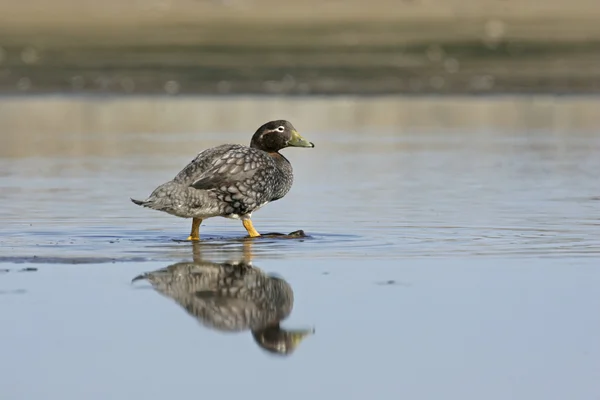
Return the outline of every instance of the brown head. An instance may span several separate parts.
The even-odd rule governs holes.
[[[315,147],[313,143],[308,141],[301,136],[292,125],[291,123],[285,120],[278,120],[268,122],[263,125],[256,131],[251,140],[250,147],[273,153],[287,147],[306,147],[310,148]]]
[[[314,329],[288,330],[281,328],[278,323],[272,326],[258,330],[253,331],[252,334],[255,341],[262,349],[274,355],[287,356],[291,355],[305,338],[315,333]]]

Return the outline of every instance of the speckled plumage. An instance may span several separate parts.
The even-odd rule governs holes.
[[[290,331],[280,328],[279,323],[290,315],[293,305],[293,291],[287,282],[280,278],[268,275],[244,261],[231,263],[216,263],[204,261],[176,263],[166,268],[138,276],[133,281],[144,279],[150,282],[155,290],[175,301],[206,327],[226,332],[237,332],[250,330],[258,344],[264,349],[284,354],[290,353],[303,337],[311,332],[306,330]]]
[[[315,146],[301,137],[289,122],[281,120],[267,123],[260,127],[253,136],[250,147],[237,144],[226,144],[202,151],[182,170],[172,180],[157,187],[146,200],[131,200],[136,204],[184,218],[195,218],[199,220],[218,216],[245,220],[250,218],[252,213],[268,203],[282,198],[287,194],[293,183],[293,170],[289,161],[279,153],[280,149],[290,146],[307,147]]]
[[[269,202],[282,198],[291,188],[293,181],[293,172],[291,164],[282,155],[272,156],[263,151],[236,144],[227,144],[203,151],[172,180],[155,189],[148,200],[153,208],[181,217],[206,218],[220,216],[231,218],[239,218],[246,215],[250,216],[252,212]]]

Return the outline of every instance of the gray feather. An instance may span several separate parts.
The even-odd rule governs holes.
[[[132,200],[135,204],[186,218],[192,217],[205,218],[213,216],[248,215],[263,204],[282,198],[291,188],[293,181],[293,172],[289,161],[277,153],[273,155],[261,150],[241,145],[227,144],[202,151],[183,169],[172,180],[157,187],[146,200]]]

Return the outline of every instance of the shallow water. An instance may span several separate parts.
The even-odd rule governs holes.
[[[3,322],[0,331],[0,394],[3,399],[156,398],[197,396],[271,398],[344,398],[595,399],[600,394],[599,289],[600,221],[600,118],[583,110],[594,110],[600,103],[594,98],[555,105],[549,119],[547,105],[523,105],[522,100],[478,99],[464,105],[462,122],[452,118],[457,102],[431,100],[429,115],[426,100],[402,100],[409,111],[392,121],[376,116],[394,112],[389,101],[369,100],[356,110],[379,110],[351,128],[335,101],[314,100],[337,116],[329,125],[310,125],[311,100],[279,102],[277,106],[316,148],[283,150],[295,168],[295,185],[286,197],[253,214],[254,226],[261,232],[290,232],[302,228],[308,237],[246,239],[241,222],[212,218],[201,225],[202,243],[185,243],[191,222],[135,206],[128,200],[145,196],[157,185],[173,177],[199,150],[224,142],[247,143],[256,123],[247,113],[238,122],[251,128],[220,130],[217,123],[198,132],[142,133],[116,125],[102,133],[90,128],[55,132],[56,120],[46,122],[49,128],[5,125],[0,152],[0,314]],[[247,276],[276,275],[293,290],[293,308],[272,299],[265,302],[236,297],[245,290],[263,292],[248,279],[213,282],[200,290],[186,287],[189,280],[227,269],[230,262],[252,262]],[[280,333],[289,330],[312,332],[295,347],[279,341],[275,347],[291,350],[286,354],[272,354],[251,333],[264,314]],[[153,271],[174,284],[168,294],[145,280],[130,283],[136,276]],[[180,270],[156,271],[184,261],[206,266],[202,273]],[[234,331],[215,328],[215,321],[228,322]],[[102,109],[80,98],[81,108]],[[486,113],[476,112],[478,102],[486,104]],[[510,105],[522,112],[507,114]],[[476,127],[463,121],[478,120]]]

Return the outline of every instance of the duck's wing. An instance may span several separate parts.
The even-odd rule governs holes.
[[[213,328],[226,331],[237,331],[249,329],[256,314],[260,315],[265,282],[264,272],[243,261],[231,263],[219,263],[207,261],[177,263],[165,268],[137,276],[134,280],[145,279],[150,282],[156,291],[173,300],[204,325]]]
[[[242,145],[229,144],[226,144],[207,149],[197,154],[195,158],[189,163],[177,174],[173,180],[174,182],[185,185],[189,185],[195,181],[209,170],[213,168],[215,163],[230,152],[235,152]]]
[[[226,188],[220,190],[227,190],[231,187],[237,187],[245,182],[248,184],[255,184],[265,180],[260,177],[275,170],[274,161],[263,152],[249,147],[235,145],[218,154],[214,153],[210,155],[210,163],[206,166],[206,160],[199,161],[203,165],[203,169],[199,174],[197,170],[193,175],[193,178],[186,183],[195,188],[205,190],[220,188]]]

